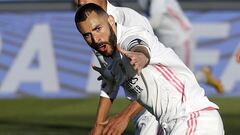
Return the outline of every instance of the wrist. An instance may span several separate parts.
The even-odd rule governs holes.
[[[106,121],[99,121],[95,122],[95,126],[103,126],[107,124],[108,122],[108,120],[104,120]]]
[[[133,112],[129,111],[124,111],[120,113],[116,116],[119,117],[121,117],[121,119],[127,119],[129,121],[131,119],[133,118],[131,117],[135,117],[134,116]]]
[[[100,123],[95,123],[94,127],[96,128],[97,127],[103,127],[104,125]]]

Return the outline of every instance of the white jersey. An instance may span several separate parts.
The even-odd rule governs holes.
[[[122,85],[127,93],[133,98],[137,100],[146,108],[156,117],[160,124],[165,123],[169,123],[174,122],[179,118],[187,117],[189,113],[210,107],[214,108],[218,108],[217,105],[209,101],[205,95],[204,91],[198,84],[193,74],[183,63],[174,52],[171,48],[167,48],[158,41],[157,37],[140,27],[125,27],[119,24],[117,26],[117,40],[118,46],[126,50],[130,50],[134,46],[139,44],[139,42],[147,46],[144,47],[148,48],[151,57],[149,65],[143,69],[140,76],[137,75],[130,64],[128,59],[117,52],[114,54],[113,59],[106,60],[109,62],[109,67],[107,68],[112,75],[115,82],[116,86]],[[110,97],[114,99],[118,89],[113,90],[107,90],[106,93],[113,97]]]

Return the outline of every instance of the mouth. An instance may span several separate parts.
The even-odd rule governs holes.
[[[98,50],[102,52],[106,52],[107,50],[107,45],[105,44],[101,44],[98,48]]]

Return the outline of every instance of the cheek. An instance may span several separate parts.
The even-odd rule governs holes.
[[[110,41],[111,35],[110,33],[107,33],[103,34],[105,41]]]
[[[91,44],[91,40],[87,38],[85,38],[85,41],[89,44]]]
[[[89,37],[84,37],[83,35],[84,40],[89,44],[93,43],[92,42],[91,38]]]

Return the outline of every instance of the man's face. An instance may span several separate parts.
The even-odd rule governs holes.
[[[91,48],[95,49],[96,50],[103,55],[107,57],[111,56],[114,51],[116,48],[116,36],[109,22],[109,21],[108,17],[105,17],[97,15],[95,12],[90,12],[92,13],[88,13],[87,18],[86,20],[78,23],[79,28],[85,40]]]

